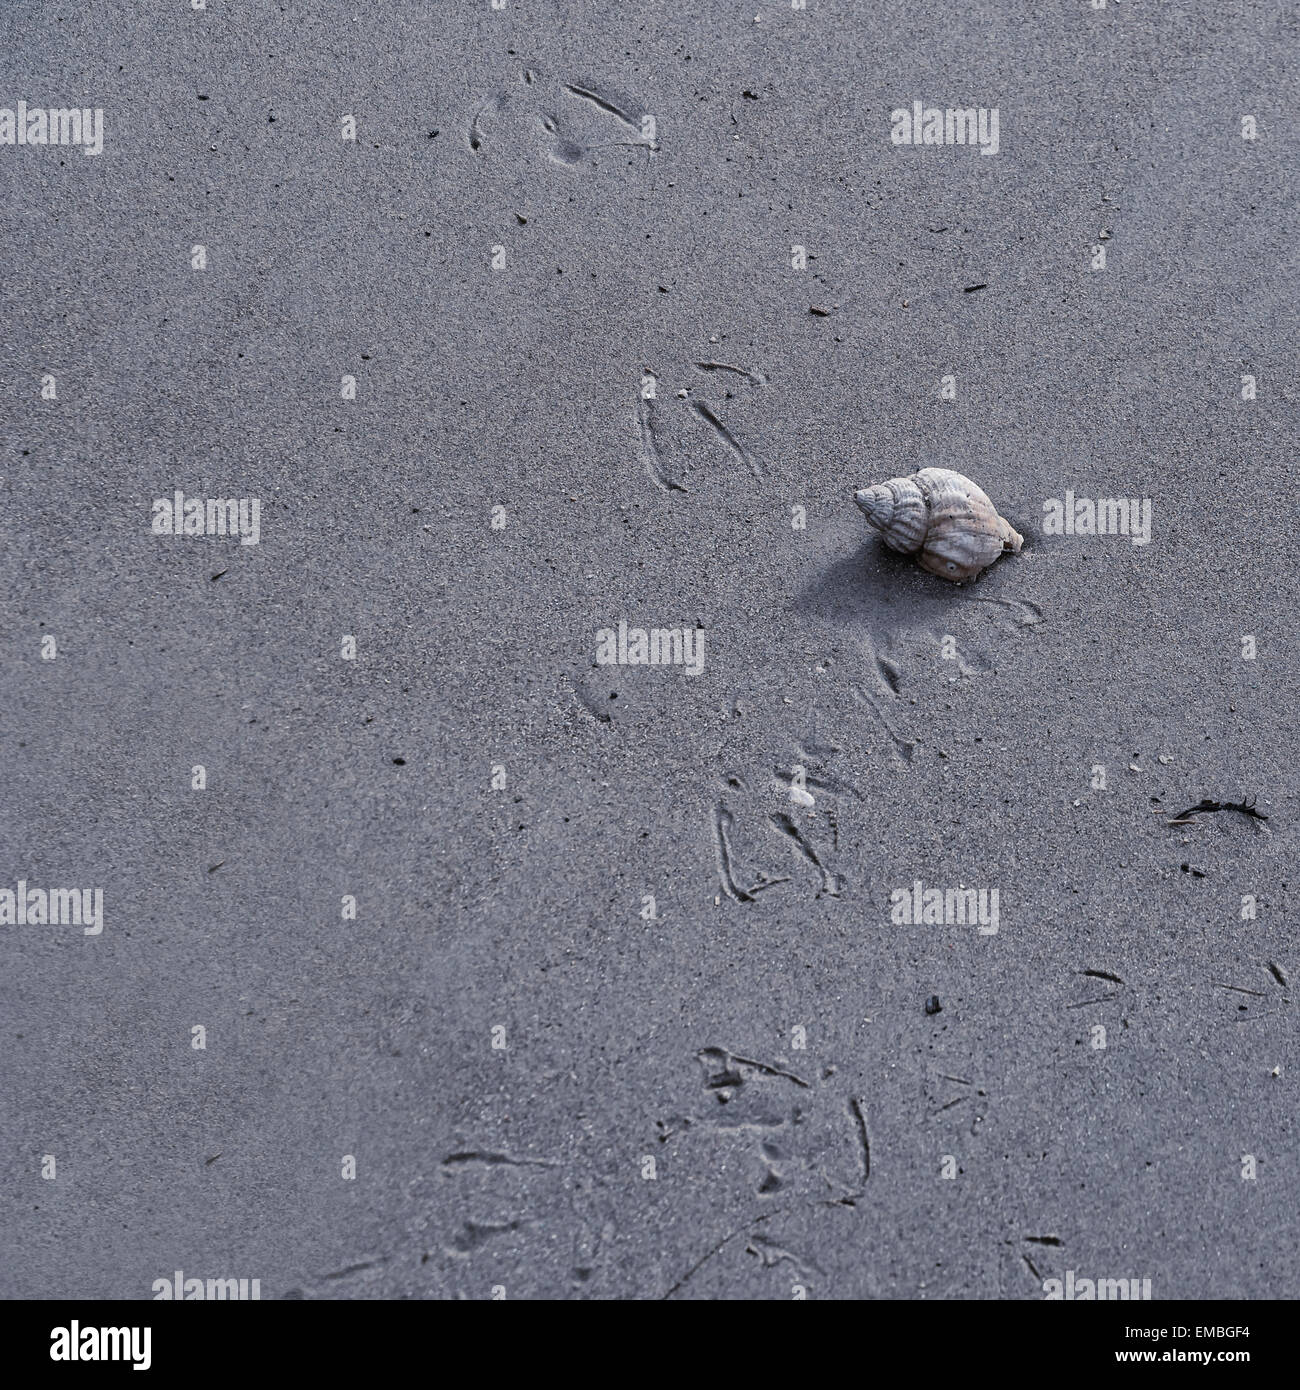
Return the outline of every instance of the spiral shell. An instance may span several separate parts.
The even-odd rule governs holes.
[[[984,491],[969,478],[948,469],[925,468],[908,477],[899,477],[855,492],[855,500],[870,526],[879,531],[885,543],[899,553],[915,555],[922,569],[957,584],[973,578],[1005,551],[1019,552],[1024,539],[997,511]]]

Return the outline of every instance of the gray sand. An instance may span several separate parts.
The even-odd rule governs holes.
[[[102,107],[104,149],[0,146],[5,257],[0,494],[0,887],[102,887],[104,931],[29,922],[2,926],[4,1297],[148,1298],[161,1278],[257,1277],[262,1297],[810,1297],[1041,1298],[1048,1278],[1150,1278],[1155,1298],[1294,1298],[1298,1288],[1294,874],[1296,815],[1296,18],[1263,4],[917,6],[521,4],[245,6],[5,6],[3,105]],[[1027,542],[960,589],[883,550],[851,502],[853,489],[930,464],[970,473]],[[892,145],[889,112],[912,102],[1000,110],[1000,150]],[[1152,498],[1152,539],[1044,534],[1043,503],[1066,496]],[[600,628],[704,628],[704,670],[595,665]],[[154,499],[259,498],[261,541],[151,534]],[[914,885],[999,891],[999,927],[891,922],[891,890]],[[1199,800],[1254,797],[1267,822],[1229,811],[1166,824]],[[816,805],[790,799],[797,764]]]

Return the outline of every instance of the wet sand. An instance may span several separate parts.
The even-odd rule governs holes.
[[[102,887],[104,931],[29,922],[3,926],[5,1297],[147,1298],[160,1277],[259,1277],[262,1297],[791,1298],[1042,1298],[1049,1278],[1150,1278],[1155,1298],[1272,1298],[1296,1295],[1295,1011],[1296,613],[1294,21],[1197,5],[989,9],[728,7],[462,6],[422,15],[314,5],[295,15],[5,12],[6,104],[102,107],[104,151],[1,146],[5,279],[0,886]],[[852,502],[855,489],[932,465],[973,476],[1026,543],[960,588],[883,549]],[[890,112],[912,104],[999,109],[999,149],[892,144]],[[174,495],[260,500],[260,538],[152,533],[152,505]],[[1045,503],[1151,498],[1151,539],[1045,533]],[[701,666],[597,664],[600,631],[704,632]],[[974,891],[993,922],[925,920],[932,889]],[[1168,823],[1203,799],[1252,802],[1267,821],[1229,809]]]

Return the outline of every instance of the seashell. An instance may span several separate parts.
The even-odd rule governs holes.
[[[855,500],[870,526],[879,531],[886,545],[900,553],[915,555],[921,568],[957,584],[972,579],[1005,551],[1019,552],[1024,539],[997,511],[984,491],[968,477],[944,468],[925,468],[908,477],[899,477],[855,492]]]

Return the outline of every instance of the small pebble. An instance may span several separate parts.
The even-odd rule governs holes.
[[[928,1015],[934,1015],[940,1012],[942,1007],[938,996],[930,996],[925,1003],[925,1013]]]

